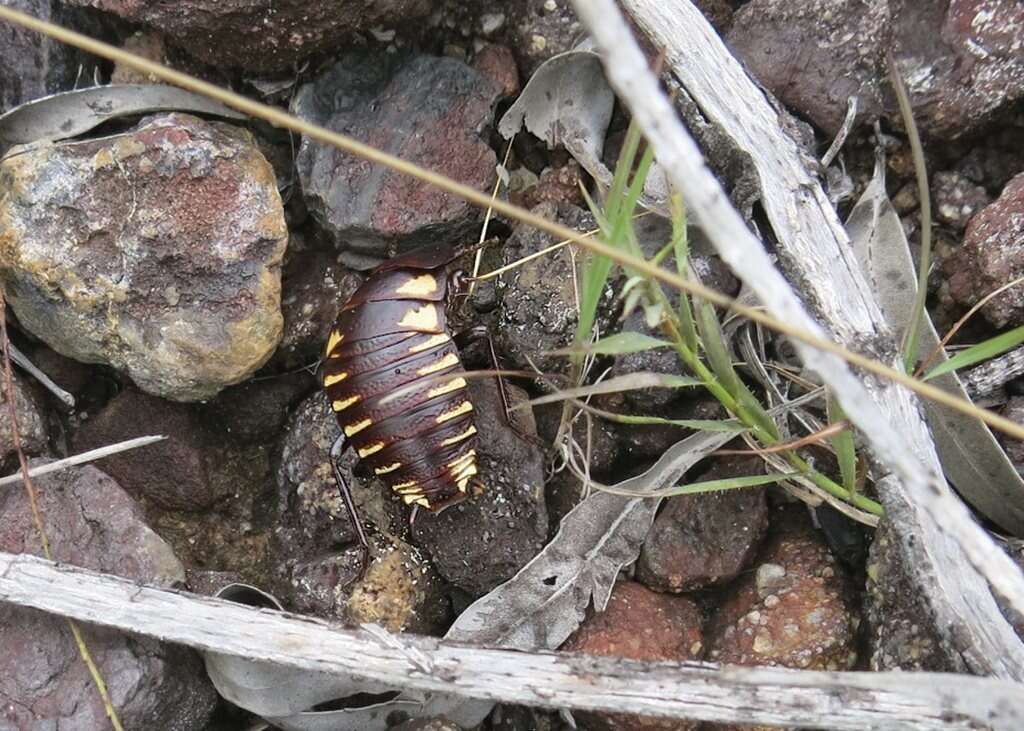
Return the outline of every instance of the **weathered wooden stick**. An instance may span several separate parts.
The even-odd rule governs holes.
[[[146,587],[121,578],[52,563],[33,556],[0,553],[0,601],[206,650],[294,668],[361,678],[407,689],[444,692],[516,704],[610,711],[723,722],[783,725],[788,727],[862,730],[869,729],[975,729],[981,726],[1008,731],[1024,729],[1024,687],[1007,681],[949,674],[878,673],[839,673],[766,668],[725,668],[703,663],[649,663],[575,655],[519,652],[472,647],[414,635],[390,635],[375,627],[372,631],[343,629],[315,619],[243,606],[220,600]]]
[[[746,155],[761,182],[762,203],[778,240],[779,255],[802,295],[798,298],[734,209],[654,77],[613,0],[574,0],[574,6],[604,55],[606,75],[657,152],[659,162],[722,257],[749,286],[774,316],[815,333],[822,329],[802,305],[802,298],[839,342],[873,350],[877,357],[898,365],[898,356],[879,308],[853,256],[840,221],[817,180],[806,171],[795,144],[780,128],[777,114],[690,0],[622,0],[622,5],[665,57],[666,64],[711,123],[719,126]],[[803,362],[830,387],[888,475],[878,482],[902,557],[934,614],[935,624],[974,672],[1024,680],[1024,647],[1000,611],[988,583],[1019,611],[1024,611],[1024,575],[973,519],[944,481],[933,444],[914,397],[904,389],[870,379],[860,380],[837,357],[794,342]]]

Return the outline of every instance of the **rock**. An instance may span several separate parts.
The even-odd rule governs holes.
[[[310,371],[301,370],[295,373],[274,375],[261,379],[252,379],[241,384],[227,388],[208,404],[205,410],[217,426],[218,431],[228,435],[232,440],[248,443],[271,443],[279,437],[293,407],[302,398],[320,386]]]
[[[339,262],[337,253],[316,249],[289,257],[284,269],[282,281],[282,312],[284,320],[284,332],[281,343],[273,362],[284,368],[302,367],[318,360],[321,356],[329,333],[340,309],[362,283],[362,278]]]
[[[543,372],[567,373],[571,367],[568,357],[551,355],[547,352],[571,345],[577,324],[577,312],[574,285],[573,261],[567,246],[545,256],[531,260],[502,275],[496,286],[500,300],[495,336],[497,350],[519,369],[531,369],[531,361]],[[507,265],[556,243],[552,236],[520,223],[502,248],[502,264]],[[533,213],[559,222],[581,232],[591,231],[597,225],[590,214],[573,205],[544,203],[532,209]],[[613,323],[617,279],[612,277],[598,307],[598,326],[601,332],[609,332]],[[577,263],[581,270],[587,255],[577,253]]]
[[[721,585],[734,579],[753,559],[768,527],[768,509],[764,488],[752,488],[669,498],[656,519],[645,541],[637,566],[637,579],[655,591],[688,592]],[[763,474],[763,466],[759,458],[744,458],[732,461],[717,460],[711,470],[699,477],[700,481],[758,474]]]
[[[933,618],[926,600],[904,566],[898,544],[899,540],[917,540],[914,536],[900,537],[887,520],[881,520],[869,553],[864,616],[868,627],[867,638],[869,667],[875,671],[897,670],[937,672],[969,672],[958,650],[949,644],[935,631]]]
[[[69,4],[86,5],[114,14],[132,23],[140,23],[159,30],[195,57],[213,66],[229,66],[257,72],[288,72],[305,58],[338,49],[355,34],[378,27],[411,22],[424,17],[438,4],[432,0],[385,0],[355,4],[332,2],[311,4],[302,0],[278,0],[271,5],[243,0],[181,0],[172,4],[131,0],[68,0]]]
[[[492,379],[469,379],[469,391],[475,409],[482,479],[486,488],[484,493],[435,515],[420,511],[413,525],[414,542],[429,552],[434,564],[445,579],[473,596],[480,596],[511,577],[543,547],[548,535],[548,519],[544,499],[544,466],[541,451],[507,426],[497,387]],[[523,392],[515,386],[506,384],[511,406],[525,399]],[[527,428],[519,427],[520,431],[528,435],[536,432],[532,425]]]
[[[991,192],[1001,190],[1012,177],[1024,169],[1024,149],[1020,144],[1021,137],[1024,133],[1024,127],[1020,121],[1016,126],[1010,125],[986,135],[958,162],[956,168],[973,182],[983,185]]]
[[[214,454],[212,447],[215,439],[201,419],[186,405],[167,401],[133,390],[127,390],[118,395],[99,414],[85,422],[74,436],[73,445],[75,453],[104,446],[128,439],[151,434],[161,434],[169,437],[165,441],[105,458],[102,466],[128,493],[139,499],[150,501],[161,509],[198,512],[207,509],[226,495],[216,493],[207,467]]]
[[[403,722],[395,726],[391,727],[391,731],[462,731],[462,727],[446,719],[414,719]]]
[[[46,453],[49,449],[49,439],[45,407],[34,383],[28,381],[26,377],[14,371],[13,378],[13,385],[15,408],[20,444],[25,454],[36,456]],[[13,432],[4,389],[0,385],[0,460],[5,460],[16,453],[13,438]]]
[[[519,93],[520,87],[518,72],[513,54],[508,46],[486,43],[475,54],[471,66],[482,76],[490,80],[494,86],[500,90],[500,97],[505,98],[512,97]]]
[[[893,49],[901,76],[906,80],[916,123],[926,136],[947,140],[976,130],[1024,97],[1024,55],[1018,52],[1024,40],[1024,7],[1014,0],[953,0],[927,3],[907,2],[891,3],[884,0],[825,0],[796,4],[778,0],[752,0],[735,13],[727,38],[729,45],[761,83],[785,103],[833,135],[843,121],[849,96],[859,97],[859,115],[868,120],[882,112],[897,120],[896,102],[886,82],[885,51]]]
[[[804,507],[792,507],[773,516],[773,535],[759,557],[757,568],[741,577],[712,617],[707,636],[709,660],[724,664],[781,666],[802,669],[849,670],[856,660],[856,638],[859,619],[855,611],[849,581],[810,522]]]
[[[510,191],[510,196],[516,204],[526,208],[532,208],[542,203],[567,203],[580,207],[586,206],[580,187],[583,181],[582,169],[575,160],[569,159],[564,165],[546,167],[535,183],[513,196]]]
[[[496,156],[479,134],[490,121],[500,91],[492,82],[458,60],[420,55],[352,52],[299,91],[292,108],[298,116],[336,130],[477,189],[490,192],[496,179]],[[366,162],[334,148],[304,138],[295,162],[309,210],[327,233],[341,246],[345,265],[365,269],[394,254],[428,242],[461,240],[472,232],[480,213],[467,203],[428,184]]]
[[[167,57],[164,40],[160,34],[151,32],[137,32],[126,39],[123,44],[124,50],[152,61],[166,65],[170,65]],[[115,63],[115,67],[111,74],[110,84],[150,84],[163,83],[154,75],[141,72],[119,63]]]
[[[936,220],[962,232],[974,214],[989,204],[991,200],[983,187],[976,185],[962,174],[954,171],[940,171],[933,176],[931,186]]]
[[[584,36],[585,32],[574,12],[570,0],[526,0],[512,17],[513,24],[510,29],[511,45],[517,57],[523,79],[529,79],[541,64],[552,57],[570,50]]]
[[[24,146],[0,166],[0,274],[11,305],[23,325],[59,353],[84,362],[105,363],[124,371],[146,392],[177,400],[200,400],[246,378],[269,358],[281,336],[279,265],[287,239],[282,207],[271,170],[246,131],[180,114],[149,117],[125,134],[71,143]]]
[[[489,731],[564,731],[569,727],[564,724],[557,711],[551,711],[537,708],[499,704],[489,716]]]
[[[112,479],[92,466],[83,466],[35,479],[40,510],[54,556],[58,561],[118,575],[151,585],[171,587],[184,581],[184,569],[165,542],[146,526],[136,505]],[[0,726],[7,728],[56,728],[85,731],[108,727],[102,703],[64,619],[8,604],[0,604],[0,700]],[[205,728],[218,698],[202,669],[201,661],[192,651],[142,636],[130,636],[88,625],[79,625],[126,729],[163,728],[173,731],[199,731]],[[0,490],[0,551],[42,553],[24,489]]]
[[[284,560],[306,560],[324,553],[335,552],[338,547],[355,542],[357,538],[335,483],[329,457],[331,446],[341,432],[325,395],[320,390],[304,399],[289,419],[275,459],[277,518],[273,529],[272,550]],[[355,505],[364,522],[388,534],[403,536],[406,529],[401,504],[379,480],[352,472],[359,459],[352,450],[346,450],[342,459],[342,472],[349,483]]]
[[[967,227],[962,246],[951,262],[950,292],[954,299],[968,307],[1000,287],[1024,275],[1024,172],[1013,178],[996,201],[987,206],[972,218]],[[996,328],[1013,327],[1024,324],[1024,288],[1013,287],[989,301],[981,310],[986,319]]]
[[[418,634],[439,633],[450,620],[449,605],[442,592],[442,583],[423,553],[398,538],[372,538],[374,545],[372,558],[365,575],[357,580],[361,559],[361,549],[355,546],[338,553],[322,555],[295,564],[290,573],[292,607],[299,612],[330,618],[339,617],[352,626],[368,623],[379,625],[392,632],[412,632]]]
[[[813,0],[809,2],[793,3],[782,0],[752,0],[735,12],[725,41],[754,77],[791,109],[803,114],[829,134],[835,134],[845,118],[848,98],[857,96],[861,114],[878,107],[879,85],[885,73],[883,50],[887,45],[893,21],[888,0]]]
[[[691,430],[679,426],[658,424],[622,424],[614,423],[621,458],[634,462],[657,459],[671,446],[691,434]],[[681,420],[723,420],[730,417],[720,403],[711,397],[695,395],[684,400],[674,402],[662,409],[660,415],[667,418]],[[632,413],[632,409],[626,404],[624,394],[592,399],[599,408],[616,413]]]
[[[418,550],[407,543],[408,524],[401,503],[377,478],[364,478],[352,470],[359,459],[350,449],[345,453],[342,467],[362,521],[370,536],[371,562],[363,579],[357,582],[362,553],[330,468],[329,451],[340,430],[322,390],[304,400],[291,418],[281,444],[277,467],[277,513],[270,544],[271,560],[281,592],[297,610],[327,617],[341,617],[352,623],[374,622],[395,631],[430,633],[440,629],[448,615],[448,604],[441,595],[437,574]]]
[[[81,363],[65,357],[43,344],[39,344],[27,353],[31,361],[60,387],[74,395],[76,415],[85,418],[96,409],[100,408],[120,390],[120,385],[113,372],[105,368]],[[57,407],[61,409],[67,408],[62,405]]]
[[[584,453],[588,453],[589,442],[590,470],[592,474],[605,474],[614,464],[620,453],[620,447],[616,431],[613,424],[607,420],[596,416],[591,417],[589,432],[585,415],[581,417],[572,423],[572,436],[580,445]],[[538,434],[543,444],[547,445],[554,444],[562,414],[563,404],[559,402],[551,404],[543,404],[534,408]]]
[[[615,586],[605,612],[590,616],[560,649],[564,652],[576,652],[599,656],[608,656],[647,661],[676,661],[699,660],[705,654],[701,631],[702,617],[697,605],[685,598],[657,594],[634,582],[624,581]],[[697,728],[699,722],[653,718],[633,715],[581,712],[576,714],[590,731],[686,731]]]
[[[37,98],[74,88],[77,78],[91,79],[100,61],[56,40],[41,36],[36,32],[6,23],[0,42],[0,113]],[[91,35],[97,35],[98,26],[86,12],[67,8],[64,3],[57,0],[5,0],[4,5],[42,19]]]

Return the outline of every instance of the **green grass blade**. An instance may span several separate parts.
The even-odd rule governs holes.
[[[731,357],[725,345],[720,325],[713,304],[701,301],[697,307],[697,323],[707,359],[716,378],[725,390],[734,398],[738,398],[739,390],[739,379],[733,366]]]
[[[573,405],[582,410],[594,415],[616,423],[636,425],[657,425],[674,426],[702,431],[708,431],[740,434],[749,430],[741,422],[735,419],[712,420],[688,419],[672,419],[654,416],[621,414],[600,409],[582,401],[573,400]]]
[[[1002,354],[1024,342],[1024,326],[1020,326],[1007,332],[984,341],[959,352],[944,362],[934,367],[925,375],[924,380],[928,380],[941,375],[974,365]]]
[[[672,343],[639,332],[625,331],[605,337],[594,343],[577,348],[565,349],[550,352],[555,355],[563,355],[576,353],[610,355],[619,355],[640,352],[663,347],[672,347]]]
[[[687,223],[687,213],[682,196],[674,192],[671,197],[672,221],[672,238],[671,243],[674,253],[678,273],[683,277],[689,277],[689,247]],[[699,345],[699,341],[689,296],[685,291],[679,291],[678,316],[683,342],[690,351],[697,352]]]
[[[852,495],[856,490],[857,457],[854,436],[851,429],[847,429],[829,438],[829,440],[835,450],[843,486]],[[829,423],[833,424],[847,419],[839,403],[830,392],[826,400],[826,407]]]
[[[613,494],[635,497],[648,497],[655,498],[707,493],[735,489],[746,488],[777,483],[796,476],[795,474],[781,474],[759,475],[710,480],[682,485],[651,492],[641,492],[611,488],[607,486],[596,486],[599,490]]]

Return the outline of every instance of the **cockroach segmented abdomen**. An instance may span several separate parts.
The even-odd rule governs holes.
[[[342,309],[327,342],[323,368],[323,385],[340,425],[346,445],[405,502],[435,512],[458,502],[479,488],[476,425],[461,358],[448,328],[446,314],[450,286],[445,269],[455,255],[422,250],[390,260],[373,272]]]

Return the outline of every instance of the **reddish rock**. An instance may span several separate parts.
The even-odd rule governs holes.
[[[120,576],[151,585],[171,587],[184,581],[184,569],[167,544],[146,526],[136,505],[110,477],[93,467],[85,465],[35,479],[40,512],[54,557],[58,561]],[[109,727],[103,705],[64,619],[0,602],[0,729],[52,728],[97,729]],[[194,652],[148,638],[82,625],[81,630],[126,729],[165,728],[177,731],[199,731],[206,728],[217,698]],[[18,487],[0,491],[0,552],[42,554],[26,491]]]
[[[774,534],[760,555],[755,569],[747,573],[731,588],[727,597],[712,616],[707,637],[708,659],[723,664],[780,666],[803,669],[844,670],[852,667],[856,659],[856,632],[859,621],[852,603],[852,592],[848,579],[811,523],[804,508],[794,507],[774,515]]]
[[[704,649],[701,631],[702,617],[698,607],[688,599],[657,594],[634,582],[626,581],[616,584],[605,612],[590,616],[562,647],[561,651],[648,661],[681,661],[701,659]],[[697,727],[697,722],[663,719],[633,715],[580,712],[578,716],[590,731],[688,731]]]
[[[496,176],[496,156],[479,134],[490,121],[500,90],[489,80],[456,59],[415,55],[356,52],[347,55],[299,92],[292,106],[298,116],[334,129],[482,191],[491,192]],[[397,252],[420,244],[468,237],[475,227],[480,211],[462,200],[412,177],[375,166],[330,146],[304,139],[295,161],[309,210],[342,249],[344,263],[365,270]]]
[[[927,136],[948,139],[977,129],[1024,97],[1024,6],[1016,0],[938,0],[934,2],[871,0],[816,0],[797,4],[782,0],[753,0],[736,12],[726,40],[760,82],[788,105],[834,135],[845,117],[848,97],[858,96],[860,116],[868,119],[880,113],[898,120],[896,104],[886,78],[885,53],[892,48],[902,77],[906,80],[917,125]]]
[[[848,97],[857,96],[861,113],[879,96],[879,82],[884,73],[882,53],[887,44],[893,21],[888,0],[814,0],[793,3],[787,0],[752,0],[737,11],[726,37],[729,46],[755,77],[787,106],[806,116],[829,133],[835,133],[845,117]]]
[[[1009,182],[998,199],[973,217],[967,227],[962,246],[948,265],[947,271],[953,271],[949,281],[950,294],[964,306],[970,306],[1000,287],[1024,275],[1024,172]],[[1024,288],[1014,287],[984,304],[981,312],[992,325],[998,328],[1019,326],[1024,323]]]
[[[518,71],[512,51],[507,46],[487,43],[474,55],[472,67],[484,77],[490,80],[500,91],[500,97],[510,97],[516,95],[520,90],[520,85]]]
[[[291,71],[296,64],[309,56],[339,48],[356,33],[377,27],[412,22],[429,14],[437,4],[434,0],[382,0],[351,2],[309,2],[305,0],[275,0],[272,4],[247,0],[181,0],[171,3],[142,0],[69,0],[69,4],[90,6],[116,15],[132,23],[142,23],[162,32],[195,57],[211,65],[236,67],[257,72]]]
[[[107,364],[127,373],[144,391],[175,400],[202,400],[249,376],[267,361],[281,337],[280,264],[288,236],[274,174],[247,131],[181,114],[148,117],[128,132],[89,140],[21,147],[0,165],[0,273],[8,300],[23,326],[60,354],[85,362]]]
[[[723,584],[735,578],[753,559],[768,527],[768,509],[764,488],[752,488],[670,498],[659,514],[644,544],[637,566],[637,578],[647,586],[658,591],[687,592]],[[727,462],[720,461],[707,473],[700,476],[700,481],[764,473],[760,459],[754,458]]]
[[[542,203],[567,203],[582,207],[586,205],[581,192],[581,185],[583,181],[583,174],[579,164],[574,160],[570,159],[563,165],[545,168],[541,173],[535,184],[524,189],[518,197],[517,204],[527,208],[531,208]]]

